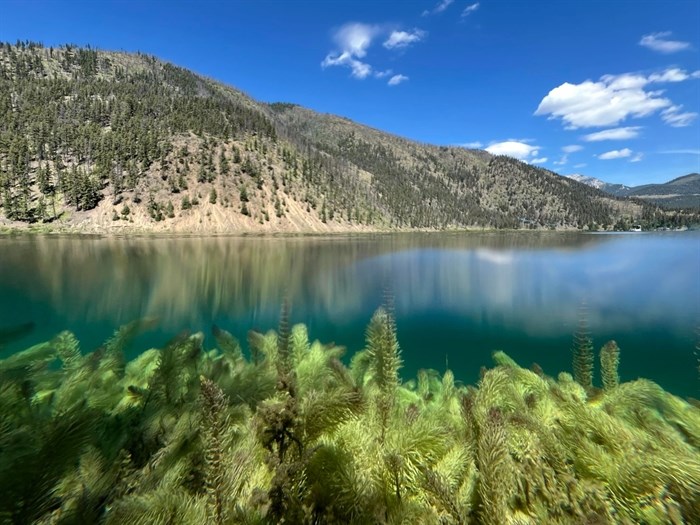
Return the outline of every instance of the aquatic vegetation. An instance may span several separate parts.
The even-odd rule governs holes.
[[[402,380],[399,340],[390,307],[379,309],[368,323],[365,348],[343,364],[344,348],[311,340],[304,324],[289,325],[289,306],[283,305],[279,329],[267,333],[249,332],[246,349],[227,331],[213,326],[211,340],[200,333],[181,333],[160,349],[150,349],[126,362],[124,347],[154,320],[137,321],[122,328],[99,349],[86,354],[70,331],[0,361],[0,523],[212,524],[261,523],[418,523],[439,524],[700,523],[700,409],[645,379],[621,383],[618,375],[619,347],[611,341],[600,352],[602,390],[594,388],[589,341],[582,337],[573,372],[550,377],[538,366],[528,371],[503,352],[493,353],[494,364],[473,387],[461,384],[452,371],[420,370],[416,379]]]
[[[610,390],[618,386],[619,382],[618,368],[619,364],[619,357],[620,351],[615,341],[610,341],[601,348],[600,355],[601,377],[604,390]]]
[[[581,308],[579,314],[579,324],[577,330],[574,335],[573,350],[573,363],[574,377],[577,383],[581,385],[584,389],[589,390],[593,387],[593,368],[594,362],[593,349],[593,345],[588,327],[586,307],[584,303]]]

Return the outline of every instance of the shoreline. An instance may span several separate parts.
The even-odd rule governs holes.
[[[324,229],[305,228],[272,228],[246,229],[223,231],[217,228],[209,229],[181,229],[177,228],[165,230],[154,228],[126,227],[116,228],[105,228],[95,225],[85,228],[68,224],[54,225],[49,223],[31,224],[0,219],[0,236],[29,235],[61,235],[115,237],[136,236],[192,236],[277,237],[287,237],[306,236],[313,237],[326,236],[337,237],[357,235],[378,235],[408,233],[435,233],[439,234],[454,233],[585,233],[589,231],[574,227],[538,228],[455,227],[442,229],[422,228],[392,228],[370,227],[362,225],[356,227],[330,226]],[[615,229],[598,232],[601,233],[616,233]]]
[[[573,233],[605,235],[610,234],[641,233],[674,233],[700,231],[699,227],[693,227],[682,229],[660,229],[637,231],[614,230],[592,231],[575,228],[561,228],[553,229],[545,228],[533,229],[477,228],[425,229],[331,229],[326,231],[310,230],[249,230],[227,231],[214,230],[208,231],[164,231],[143,229],[123,230],[100,229],[92,230],[65,228],[47,228],[43,226],[36,227],[30,225],[15,227],[0,224],[0,237],[44,235],[51,236],[96,237],[112,238],[133,237],[269,237],[339,237],[377,235],[410,234],[490,234],[494,233],[541,234],[569,234]]]

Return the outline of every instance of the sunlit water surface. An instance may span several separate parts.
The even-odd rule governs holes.
[[[312,338],[347,346],[347,357],[364,346],[364,330],[374,310],[382,303],[384,288],[393,293],[405,378],[413,377],[419,368],[452,369],[461,382],[476,383],[481,365],[491,365],[490,353],[499,348],[525,366],[537,361],[549,375],[571,370],[570,348],[582,301],[588,305],[588,320],[596,349],[614,338],[622,349],[620,372],[623,381],[647,376],[675,394],[698,397],[699,380],[695,350],[700,319],[700,235],[695,232],[652,234],[541,234],[524,232],[499,234],[414,234],[330,237],[255,238],[247,237],[158,237],[123,238],[32,236],[0,237],[0,331],[24,323],[35,322],[35,330],[21,339],[0,344],[0,358],[68,329],[80,338],[84,352],[98,347],[119,325],[141,317],[158,317],[158,326],[135,341],[129,351],[132,356],[151,346],[160,346],[184,329],[209,333],[213,323],[227,329],[244,341],[249,328],[265,331],[276,327],[282,298],[287,294],[292,304],[292,322],[306,322]]]

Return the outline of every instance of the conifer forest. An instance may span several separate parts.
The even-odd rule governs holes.
[[[628,229],[637,222],[648,228],[675,227],[698,222],[695,211],[665,211],[641,200],[616,197],[516,159],[463,148],[429,146],[410,141],[330,115],[320,114],[290,103],[259,103],[237,90],[144,54],[116,53],[69,45],[54,48],[31,42],[0,45],[0,214],[16,225],[42,225],[47,229],[98,233],[127,231],[167,231],[223,233],[227,231],[282,232],[481,228],[570,229]]]

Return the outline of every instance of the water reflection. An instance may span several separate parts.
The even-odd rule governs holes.
[[[469,286],[470,268],[462,265],[463,254],[475,253],[484,258],[505,257],[514,264],[513,250],[569,249],[597,243],[590,236],[542,235],[455,235],[415,235],[314,238],[238,238],[230,237],[196,238],[122,238],[26,237],[2,240],[2,271],[0,281],[6,299],[48,301],[72,322],[109,318],[119,323],[143,315],[158,316],[166,323],[196,322],[204,312],[235,315],[256,311],[277,311],[283,293],[288,293],[294,304],[315,315],[352,315],[363,309],[368,299],[375,300],[382,281],[392,283],[402,306],[410,307],[410,303],[425,304],[444,288]],[[508,294],[505,283],[499,279],[498,287]],[[458,304],[459,297],[455,296],[450,304]]]
[[[34,321],[38,330],[31,336],[39,341],[68,326],[95,345],[119,324],[144,316],[159,317],[163,333],[174,333],[185,327],[204,330],[215,321],[243,331],[251,326],[273,328],[282,298],[286,293],[294,305],[293,320],[309,322],[314,336],[347,344],[353,349],[361,346],[363,328],[388,285],[394,292],[399,328],[410,337],[401,341],[408,360],[426,352],[432,326],[440,325],[442,354],[454,355],[467,338],[486,352],[529,336],[540,347],[569,338],[576,321],[578,303],[585,299],[590,307],[590,323],[594,333],[625,339],[638,334],[660,334],[672,349],[691,345],[700,307],[700,237],[696,234],[623,235],[531,234],[419,234],[340,237],[245,238],[221,237],[138,238],[8,237],[0,239],[0,327]]]

